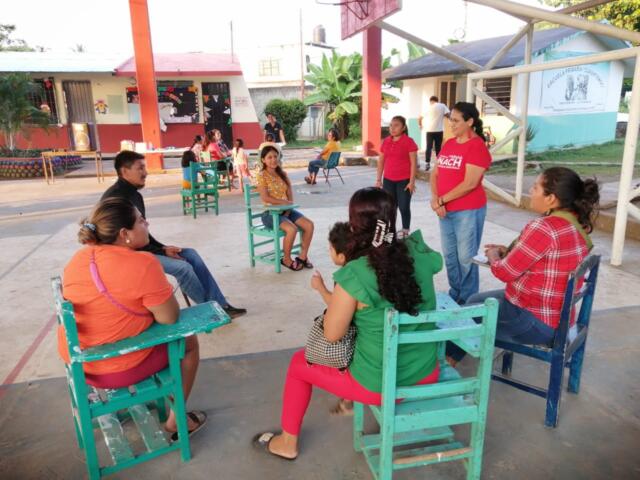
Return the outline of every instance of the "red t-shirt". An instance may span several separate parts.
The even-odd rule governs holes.
[[[385,138],[381,146],[381,151],[384,155],[384,178],[394,181],[410,179],[411,171],[410,152],[417,152],[418,148],[413,139],[404,133],[395,142],[391,136]]]
[[[437,192],[439,197],[443,196],[457,186],[464,180],[467,164],[475,165],[485,169],[489,169],[492,159],[489,151],[481,138],[476,136],[464,143],[458,143],[454,137],[444,144],[437,160]],[[486,194],[480,182],[475,188],[465,195],[447,203],[445,208],[449,211],[455,211],[477,209],[487,204]]]

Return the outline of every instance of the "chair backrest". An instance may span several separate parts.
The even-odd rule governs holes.
[[[334,168],[338,166],[341,154],[341,152],[337,151],[338,152],[334,151],[335,152],[331,152],[326,165],[325,169],[330,169]]]
[[[55,277],[51,279],[51,285],[53,293],[56,311],[56,315],[58,324],[63,326],[65,333],[68,348],[70,353],[81,353],[77,328],[72,304],[63,298],[62,292],[61,277]]]
[[[565,345],[570,326],[571,320],[574,314],[576,304],[581,301],[576,321],[579,326],[587,326],[589,322],[591,314],[601,255],[591,254],[586,257],[570,275],[567,283],[559,322],[554,341],[554,347],[560,347]]]
[[[260,195],[256,187],[252,184],[248,178],[244,178],[244,196],[245,206],[247,217],[247,223],[249,228],[257,226],[253,220],[262,216],[262,210],[258,212],[254,213],[255,208],[253,202],[260,197]]]
[[[473,395],[477,407],[485,409],[487,405],[498,308],[497,299],[489,298],[483,304],[452,309],[421,312],[416,316],[400,313],[391,308],[386,311],[384,330],[382,396],[382,409],[386,419],[395,414],[396,399],[401,398],[409,400],[422,400],[463,395]],[[404,344],[423,344],[462,340],[469,338],[479,338],[479,363],[474,376],[442,381],[435,384],[399,387],[396,380],[398,346]],[[430,324],[438,327],[428,330],[404,331],[403,325]],[[481,323],[474,323],[473,318],[482,317]],[[460,342],[460,346],[464,347],[464,343]]]

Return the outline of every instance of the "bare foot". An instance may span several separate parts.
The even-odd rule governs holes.
[[[282,433],[277,435],[276,435],[269,441],[268,448],[271,453],[285,458],[292,459],[296,458],[298,454],[297,445],[297,436],[290,435],[286,433]]]
[[[333,408],[330,409],[330,413],[333,415],[344,416],[353,416],[353,401],[344,399],[340,399]]]

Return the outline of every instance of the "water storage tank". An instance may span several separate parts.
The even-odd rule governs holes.
[[[91,151],[91,143],[90,141],[88,123],[72,123],[72,130],[73,140],[75,147],[75,151]]]
[[[326,42],[326,35],[325,28],[321,25],[317,25],[313,30],[313,43],[318,44],[325,44]]]

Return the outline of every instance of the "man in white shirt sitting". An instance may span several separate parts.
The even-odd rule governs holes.
[[[439,102],[438,97],[430,96],[430,105],[427,112],[426,135],[426,171],[429,171],[432,152],[435,144],[436,158],[439,154],[442,146],[444,125],[444,117],[449,117],[450,112],[447,106]],[[422,115],[419,119],[420,128],[423,128],[422,119]]]

